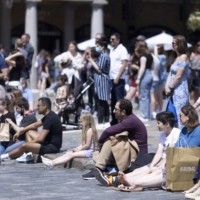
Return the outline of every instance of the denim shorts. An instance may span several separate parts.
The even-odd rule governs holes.
[[[82,151],[85,155],[86,158],[92,158],[93,154],[93,150],[89,149],[87,150],[82,150]]]
[[[150,92],[151,91],[153,93],[157,92],[158,88],[159,81],[153,81],[151,88]]]

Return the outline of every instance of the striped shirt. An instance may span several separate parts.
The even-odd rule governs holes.
[[[110,66],[110,58],[108,54],[106,53],[101,53],[101,54],[97,60],[95,61],[99,69],[102,73],[101,74],[96,71],[94,73],[94,77],[95,83],[94,81],[95,87],[95,93],[97,94],[98,98],[98,99],[106,101],[110,99],[110,80],[109,76]]]

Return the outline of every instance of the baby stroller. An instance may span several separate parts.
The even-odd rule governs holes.
[[[79,124],[79,120],[81,113],[86,112],[90,112],[91,110],[89,105],[84,103],[83,98],[83,96],[85,93],[91,86],[94,82],[94,81],[90,76],[89,79],[84,83],[80,89],[80,91],[76,97],[75,95],[75,99],[73,103],[67,105],[62,109],[61,114],[64,115],[66,120],[63,125],[63,129],[65,127],[66,129],[67,125],[71,125],[75,127],[74,129],[80,129]]]

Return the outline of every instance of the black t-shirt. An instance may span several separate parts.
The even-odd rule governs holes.
[[[147,60],[146,65],[146,69],[151,69],[153,61],[153,58],[151,54],[143,53],[142,53],[140,57],[141,59],[141,57],[145,57]],[[140,62],[140,58],[139,61],[139,67],[141,63]]]
[[[59,118],[54,112],[50,111],[46,116],[41,119],[41,120],[43,124],[43,129],[45,130],[49,130],[49,132],[46,137],[44,142],[47,142],[48,144],[52,144],[59,148],[62,146],[62,126],[61,122]]]
[[[9,81],[19,81],[20,80],[22,68],[20,63],[16,60],[16,65],[14,68],[13,66],[9,74]]]
[[[6,113],[6,114],[1,116],[0,119],[0,123],[5,123],[6,122],[5,119],[7,118],[11,119],[16,125],[16,121],[15,116],[10,113]],[[15,133],[15,131],[12,127],[10,130],[10,134],[13,136]]]
[[[33,115],[28,115],[24,117],[23,118],[20,123],[20,127],[25,127],[36,122],[37,122],[37,120],[35,116]],[[20,135],[19,140],[25,140],[25,134],[21,134],[23,135]]]

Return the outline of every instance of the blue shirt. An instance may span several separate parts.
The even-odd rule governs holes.
[[[200,126],[198,126],[190,132],[187,132],[187,128],[185,127],[182,129],[178,139],[175,145],[175,147],[187,147],[187,145],[190,147],[200,147]]]
[[[0,75],[2,72],[1,68],[2,69],[7,68],[7,65],[4,59],[0,57]],[[5,82],[4,79],[0,79],[0,85],[5,86]]]
[[[24,90],[21,89],[23,97],[29,102],[32,101],[33,102],[34,101],[34,97],[32,92],[29,88],[25,88]]]

